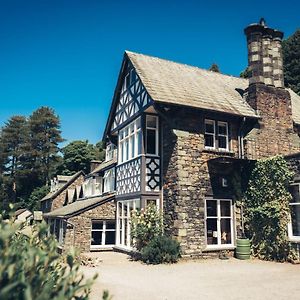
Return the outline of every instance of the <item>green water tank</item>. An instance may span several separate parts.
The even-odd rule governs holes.
[[[248,239],[237,239],[236,256],[236,258],[243,260],[249,259],[250,257],[250,240]]]

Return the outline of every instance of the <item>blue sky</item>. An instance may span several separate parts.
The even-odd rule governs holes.
[[[300,5],[298,1],[220,1],[194,1],[184,0],[162,1],[56,0],[0,0],[0,127],[12,115],[28,115],[40,106],[50,106],[60,116],[63,136],[68,141],[86,139],[94,143],[101,139],[113,94],[124,50],[130,50],[208,69],[213,62],[218,64],[222,72],[227,74],[238,75],[247,65],[246,43],[243,30],[249,23],[258,22],[262,15],[269,26],[282,30],[287,37],[300,27],[299,18]]]

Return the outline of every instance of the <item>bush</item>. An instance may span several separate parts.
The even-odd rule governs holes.
[[[246,228],[251,239],[252,250],[252,254],[260,259],[269,260],[285,261],[291,259],[294,255],[288,238],[287,227],[290,215],[289,206],[291,195],[288,190],[289,184],[293,177],[293,173],[290,171],[286,162],[281,156],[274,157],[257,161],[251,175],[248,188],[246,192],[245,203]]]
[[[139,251],[147,245],[154,237],[162,235],[163,229],[162,217],[160,212],[157,209],[156,205],[149,205],[145,210],[135,211],[132,217],[131,224],[131,235],[134,246]]]
[[[178,242],[174,240],[169,237],[163,236],[156,236],[142,249],[141,253],[141,257],[142,261],[148,264],[174,263],[177,262],[180,257],[180,246]]]
[[[0,214],[0,299],[12,300],[15,299],[25,299],[46,300],[51,299],[55,300],[62,299],[76,299],[81,300],[88,299],[91,285],[95,278],[92,280],[84,281],[84,277],[79,272],[79,266],[75,261],[75,253],[73,251],[66,255],[60,255],[56,252],[57,244],[53,237],[47,235],[47,224],[35,225],[32,227],[24,227],[24,225],[14,223],[13,218],[5,220]]]

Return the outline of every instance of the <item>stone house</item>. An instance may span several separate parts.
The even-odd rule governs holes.
[[[133,210],[147,207],[148,203],[155,203],[162,212],[167,232],[180,242],[183,254],[187,256],[198,256],[213,251],[235,249],[235,239],[239,236],[240,220],[239,211],[233,196],[232,176],[241,171],[242,166],[254,160],[279,154],[293,156],[300,152],[300,97],[291,90],[284,87],[281,43],[283,32],[267,27],[263,20],[259,23],[250,25],[244,30],[247,38],[249,67],[251,75],[249,79],[238,78],[146,55],[126,51],[124,56],[103,138],[109,152],[116,151],[116,156],[111,165],[108,160],[100,165],[96,172],[103,182],[110,176],[114,182],[109,190],[115,193],[105,197],[104,189],[95,202],[89,197],[48,213],[46,217],[76,222],[76,230],[70,224],[70,237],[64,239],[81,241],[85,250],[102,247],[93,247],[97,231],[101,232],[101,244],[106,237],[104,221],[110,219],[109,228],[113,228],[115,234],[113,247],[125,250],[132,249],[130,231],[130,220]],[[300,241],[300,214],[297,206],[297,213],[291,215],[292,219],[290,232],[295,241]],[[103,168],[107,162],[111,166],[103,172]],[[89,176],[95,176],[93,170]]]

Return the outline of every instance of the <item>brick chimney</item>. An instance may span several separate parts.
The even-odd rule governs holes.
[[[282,50],[281,43],[283,36],[283,32],[267,27],[264,19],[262,18],[259,23],[252,24],[246,27],[244,31],[247,37],[248,51],[248,62],[251,75],[249,84],[262,83],[277,87],[284,87],[283,69]]]
[[[258,159],[280,154],[284,155],[300,151],[298,135],[294,131],[292,116],[292,109],[290,93],[284,88],[283,67],[281,42],[284,34],[280,31],[267,27],[264,19],[261,19],[259,23],[252,24],[246,27],[244,31],[247,37],[248,51],[248,60],[250,73],[249,86],[246,92],[246,99],[249,104],[257,113],[261,118],[255,127],[249,132],[245,138],[245,154],[247,158]]]

